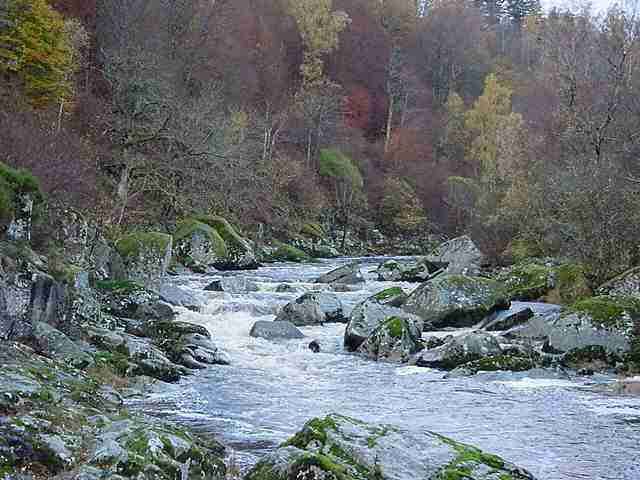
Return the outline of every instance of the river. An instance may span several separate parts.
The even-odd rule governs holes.
[[[206,305],[199,313],[181,309],[179,319],[207,326],[218,346],[227,351],[233,364],[199,371],[174,385],[163,385],[137,407],[190,425],[197,430],[214,434],[229,447],[236,463],[245,469],[296,431],[310,418],[334,412],[370,421],[396,424],[411,430],[432,430],[500,455],[528,469],[541,480],[597,479],[608,480],[640,480],[640,397],[614,395],[605,386],[615,380],[612,376],[570,377],[565,372],[535,371],[520,373],[483,373],[471,378],[443,379],[443,373],[433,370],[387,363],[377,363],[344,351],[341,344],[345,325],[339,324],[302,328],[306,339],[274,342],[249,337],[249,330],[256,320],[272,320],[280,307],[302,293],[276,293],[275,288],[285,281],[303,290],[316,289],[313,279],[349,260],[340,259],[311,264],[274,264],[252,272],[235,272],[229,274],[248,278],[258,283],[260,291],[240,294],[205,292],[202,288],[217,277],[198,275],[177,277],[175,281],[203,299]],[[389,286],[398,285],[410,290],[417,285],[376,281],[373,271],[384,258],[361,259],[367,282],[356,291],[338,294],[348,312],[360,300]],[[321,353],[313,353],[306,347],[313,338],[321,344]]]

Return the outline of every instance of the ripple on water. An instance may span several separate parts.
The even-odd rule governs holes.
[[[205,296],[207,304],[201,313],[182,310],[179,319],[207,326],[219,346],[227,350],[232,359],[232,365],[199,371],[175,385],[164,386],[154,395],[136,406],[189,423],[200,432],[216,434],[234,450],[237,464],[247,467],[296,431],[311,417],[337,412],[370,421],[393,423],[412,430],[433,430],[501,455],[529,469],[541,479],[562,480],[579,479],[640,480],[638,467],[640,436],[640,398],[615,396],[595,389],[583,380],[568,379],[562,372],[486,373],[475,377],[443,380],[441,372],[415,367],[372,362],[357,355],[344,353],[342,346],[344,325],[335,324],[302,328],[306,339],[274,342],[249,337],[250,328],[256,320],[272,320],[280,307],[298,295],[274,293],[275,285],[284,281],[299,284],[304,290],[314,289],[314,278],[349,260],[339,260],[304,266],[288,264],[272,265],[254,272],[232,274],[246,276],[258,282],[261,291],[240,295],[201,291],[212,277],[194,276],[181,279],[182,284]],[[367,282],[361,290],[338,294],[351,306],[371,294],[395,284],[374,281],[374,269],[381,259],[372,259],[364,267]],[[312,338],[321,343],[322,353],[315,354],[306,348]],[[605,377],[594,381],[604,383],[612,380]],[[408,290],[416,285],[402,284]]]

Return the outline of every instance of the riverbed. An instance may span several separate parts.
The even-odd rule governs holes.
[[[339,259],[310,264],[275,264],[250,272],[234,272],[227,275],[244,277],[257,283],[260,291],[234,294],[203,291],[204,287],[219,276],[191,275],[174,278],[176,282],[203,300],[205,306],[198,312],[181,309],[179,319],[203,325],[209,329],[217,345],[230,355],[231,365],[214,367],[197,372],[174,385],[163,385],[136,407],[188,424],[198,431],[214,434],[228,446],[237,465],[246,470],[261,456],[295,433],[308,419],[334,412],[369,421],[395,424],[411,430],[432,430],[497,454],[528,469],[540,479],[561,480],[577,479],[640,480],[640,397],[613,394],[608,387],[616,378],[604,375],[579,377],[569,371],[537,370],[520,373],[482,373],[470,378],[444,379],[442,371],[372,361],[344,351],[342,344],[345,324],[333,324],[302,328],[305,339],[275,342],[249,337],[249,331],[256,320],[272,320],[280,307],[306,291],[330,287],[312,283],[317,276],[353,259]],[[387,287],[398,285],[410,292],[417,284],[376,281],[374,271],[384,258],[360,259],[367,282],[348,292],[337,293],[348,312],[362,299]],[[277,293],[275,287],[287,282],[299,292]],[[306,347],[312,339],[321,345],[321,353],[314,353]]]

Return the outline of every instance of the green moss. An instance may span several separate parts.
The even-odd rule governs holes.
[[[402,338],[404,332],[406,328],[406,321],[398,317],[392,317],[385,320],[382,325],[382,328],[387,330],[393,338]]]
[[[381,301],[387,300],[387,299],[399,296],[404,295],[404,291],[399,287],[391,287],[375,294],[373,296],[376,300]]]
[[[309,222],[303,225],[300,231],[300,233],[306,236],[319,240],[323,239],[327,237],[326,233],[323,227],[319,223]]]
[[[556,268],[556,287],[560,301],[563,305],[568,305],[585,298],[590,297],[593,293],[586,278],[583,265],[577,264],[564,264]]]
[[[492,371],[512,371],[516,372],[529,370],[535,367],[533,360],[529,358],[510,355],[497,355],[495,356],[488,356],[468,363],[463,365],[463,368],[467,369],[474,373],[481,371],[491,372]]]
[[[315,418],[306,423],[302,430],[284,443],[285,446],[294,446],[303,450],[313,439],[323,444],[325,444],[327,440],[327,430],[337,431],[337,423],[329,416],[322,418]]]
[[[457,455],[439,474],[438,478],[444,480],[461,480],[471,478],[475,469],[480,465],[484,465],[494,471],[490,473],[500,474],[505,473],[500,471],[504,468],[505,464],[504,460],[495,455],[486,453],[476,447],[470,446],[436,434],[443,442],[453,447]],[[521,476],[523,479],[528,477]],[[514,478],[521,478],[519,476]]]
[[[512,300],[518,300],[523,301],[536,300],[546,294],[550,289],[550,281],[554,271],[549,267],[535,263],[525,263],[516,265],[507,271],[498,275],[497,280],[505,284],[508,298]]]
[[[161,256],[164,256],[167,249],[171,244],[172,240],[171,236],[163,233],[153,232],[135,232],[121,237],[115,244],[116,249],[123,258],[136,258],[143,252],[152,251]]]
[[[73,265],[65,264],[66,263],[52,265],[50,261],[49,266],[49,273],[53,278],[59,282],[64,283],[68,285],[72,285],[74,284],[79,273],[83,271],[83,269],[79,267]]]
[[[523,262],[535,257],[541,256],[543,253],[539,246],[532,242],[524,239],[514,239],[509,245],[507,249],[508,255],[517,263]]]
[[[618,355],[608,351],[603,347],[598,345],[590,345],[578,349],[574,349],[568,352],[563,358],[564,363],[570,367],[575,368],[579,368],[597,363],[613,366],[622,360]]]
[[[39,182],[33,174],[26,170],[12,168],[1,162],[0,163],[0,218],[4,220],[9,220],[15,212],[16,207],[18,203],[18,196],[26,194],[30,194],[35,204],[41,203],[45,198],[40,188]]]
[[[276,261],[305,262],[311,261],[311,259],[306,253],[299,249],[292,246],[276,240],[272,243],[278,248],[269,256]]]
[[[196,232],[203,234],[211,245],[216,255],[220,258],[225,258],[228,254],[226,242],[216,229],[206,223],[196,219],[190,218],[192,219],[186,219],[179,223],[176,231],[173,236],[176,244],[181,240],[188,239]]]
[[[216,230],[219,235],[225,242],[228,250],[234,250],[239,248],[244,250],[246,241],[238,234],[236,230],[225,218],[218,216],[195,216],[194,219],[209,226]]]
[[[101,351],[95,354],[94,358],[97,366],[104,366],[108,368],[116,374],[123,377],[127,376],[130,365],[127,354],[122,352],[113,352]]]
[[[589,315],[594,321],[608,328],[619,328],[624,326],[624,314],[628,314],[632,321],[640,319],[640,300],[632,297],[621,297],[599,296],[590,298],[577,302],[570,307],[569,312],[582,313]]]

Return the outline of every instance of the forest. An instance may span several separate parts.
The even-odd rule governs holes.
[[[367,238],[376,229],[400,242],[432,235],[447,237],[467,232],[496,263],[518,255],[566,256],[581,262],[595,285],[640,262],[640,22],[636,4],[615,5],[605,12],[596,12],[586,5],[544,11],[536,0],[217,0],[1,0],[0,13],[0,162],[32,173],[48,199],[45,216],[53,217],[58,206],[75,206],[114,236],[128,229],[171,230],[180,219],[193,214],[219,214],[240,227],[247,236],[265,235],[285,241],[311,221],[323,225],[335,236],[351,234]],[[6,205],[9,186],[0,181],[0,207]],[[38,226],[43,244],[52,220]]]

